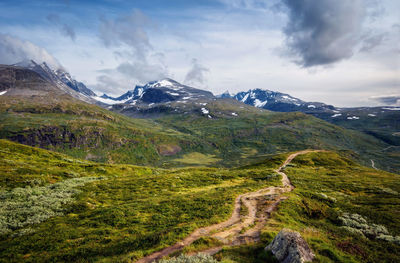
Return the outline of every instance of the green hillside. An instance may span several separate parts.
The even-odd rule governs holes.
[[[47,262],[51,261],[82,262],[92,262],[107,258],[106,262],[125,261],[139,258],[146,253],[158,250],[181,239],[196,228],[221,221],[230,216],[234,200],[238,194],[258,189],[264,186],[279,184],[279,178],[272,168],[262,169],[233,170],[213,168],[197,168],[165,170],[127,165],[108,165],[73,159],[64,155],[0,140],[0,188],[0,262]]]
[[[78,158],[107,163],[125,163],[143,165],[154,165],[160,167],[172,167],[202,165],[221,167],[230,167],[254,162],[262,159],[265,155],[310,148],[321,149],[344,150],[353,152],[355,157],[366,165],[371,165],[370,159],[374,160],[376,167],[391,171],[399,171],[400,162],[397,156],[381,151],[389,145],[371,136],[355,131],[347,130],[302,113],[277,113],[259,109],[228,100],[219,100],[209,101],[207,105],[211,118],[202,114],[199,106],[195,103],[186,105],[177,112],[168,114],[156,119],[133,119],[97,106],[81,102],[68,96],[52,98],[40,97],[1,96],[0,101],[0,138],[5,138],[28,145],[57,151]],[[178,108],[183,105],[171,105]]]
[[[280,177],[273,171],[283,162],[287,155],[271,156],[258,164],[235,169],[215,168],[193,168],[165,169],[124,165],[101,164],[72,158],[61,154],[0,140],[0,200],[0,262],[129,262],[181,240],[196,228],[223,221],[231,215],[234,198],[240,194],[273,185],[280,185]],[[333,152],[323,153],[313,153],[296,157],[286,170],[295,187],[288,200],[282,202],[262,232],[262,242],[245,246],[225,248],[215,256],[226,262],[253,262],[272,259],[260,248],[267,244],[281,228],[288,227],[301,232],[316,254],[319,262],[376,262],[383,259],[387,262],[397,262],[400,246],[398,241],[400,233],[398,212],[400,203],[399,195],[400,187],[398,175],[363,167]],[[217,245],[216,241],[201,238],[188,251],[194,251]],[[354,218],[366,223],[360,226],[353,222]]]
[[[71,156],[100,162],[115,163],[148,164],[157,164],[162,156],[159,152],[163,145],[178,145],[185,149],[196,143],[192,138],[174,130],[163,127],[150,120],[133,119],[112,112],[95,105],[91,105],[66,96],[53,98],[39,97],[1,96],[0,101],[0,138],[5,138],[25,144],[65,153]]]
[[[170,115],[154,120],[166,127],[170,127],[180,132],[189,134],[204,141],[207,146],[202,153],[211,154],[220,159],[219,164],[227,166],[235,166],[244,164],[250,161],[254,162],[263,157],[264,154],[271,154],[299,150],[307,148],[352,151],[351,155],[365,165],[370,166],[372,158],[378,168],[391,171],[400,171],[400,159],[382,150],[389,146],[386,143],[376,138],[357,131],[346,129],[326,122],[317,118],[299,112],[285,113],[271,112],[238,103],[233,103],[229,100],[217,100],[207,104],[207,108],[210,112],[211,119],[199,113],[196,114],[196,109],[192,110],[192,114]],[[238,115],[233,117],[232,113]],[[190,112],[187,106],[186,111]]]

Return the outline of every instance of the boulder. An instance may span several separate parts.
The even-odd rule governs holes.
[[[315,256],[306,241],[301,237],[300,233],[287,229],[282,229],[269,245],[264,249],[271,251],[278,260],[283,263],[292,263],[311,262]]]

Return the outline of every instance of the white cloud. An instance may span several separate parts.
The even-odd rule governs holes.
[[[45,62],[51,67],[56,69],[61,67],[60,63],[53,56],[48,53],[45,49],[38,46],[29,41],[21,40],[20,38],[5,34],[0,34],[0,64],[14,64],[20,62],[24,60],[33,60],[39,63]]]
[[[198,85],[203,86],[206,82],[206,78],[205,74],[209,72],[209,69],[204,66],[198,62],[198,60],[194,58],[193,60],[192,58],[192,66],[188,72],[185,77],[184,83],[190,85]]]

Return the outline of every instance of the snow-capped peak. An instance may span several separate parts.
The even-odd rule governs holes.
[[[156,81],[150,82],[144,86],[147,88],[157,88],[164,87],[173,89],[177,90],[182,88],[182,85],[175,81],[171,79],[167,78],[164,79]]]

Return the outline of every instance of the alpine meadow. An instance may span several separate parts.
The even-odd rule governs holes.
[[[140,0],[134,1],[112,0],[36,0],[5,0],[0,2],[0,262],[159,263],[209,263],[400,262],[400,53],[398,47],[400,39],[400,2],[393,0],[204,0],[182,1]]]

